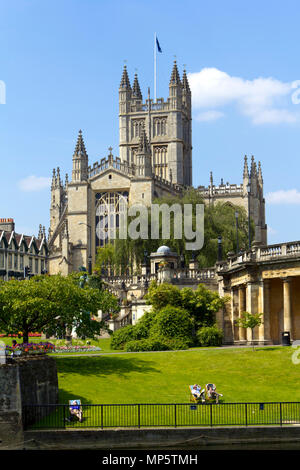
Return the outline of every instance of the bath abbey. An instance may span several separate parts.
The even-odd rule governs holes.
[[[191,93],[186,72],[180,78],[176,61],[171,72],[169,87],[169,97],[165,100],[161,98],[153,102],[148,91],[147,100],[143,99],[137,75],[131,84],[125,65],[122,75],[119,90],[119,156],[114,156],[109,148],[109,155],[96,162],[90,162],[81,130],[79,132],[72,160],[72,177],[69,182],[67,174],[63,182],[59,167],[53,171],[51,191],[49,246],[51,250],[49,261],[50,273],[61,272],[65,274],[94,262],[97,249],[104,241],[100,235],[105,229],[109,234],[113,229],[124,206],[140,203],[149,206],[154,198],[169,195],[179,195],[188,187],[192,186],[192,122]],[[263,180],[260,162],[256,163],[253,156],[248,163],[247,156],[241,164],[241,182],[237,184],[221,183],[216,187],[211,173],[209,186],[199,186],[197,190],[208,205],[218,201],[224,201],[243,206],[248,212],[248,205],[255,224],[255,240],[264,244],[267,242],[267,230],[265,220],[265,203],[263,193]],[[251,188],[249,195],[247,189],[250,182]]]
[[[107,155],[95,162],[90,162],[83,133],[79,131],[72,159],[72,176],[61,177],[59,166],[53,170],[51,190],[50,221],[48,244],[49,253],[48,268],[50,274],[61,272],[64,276],[85,266],[90,272],[98,250],[118,227],[124,209],[138,203],[149,207],[156,197],[179,196],[192,185],[192,98],[186,70],[181,77],[175,60],[170,72],[169,97],[154,100],[150,98],[150,90],[144,98],[136,75],[131,82],[125,65],[119,87],[119,155],[113,155],[111,146]],[[181,287],[195,287],[202,282],[209,288],[231,296],[231,304],[217,315],[217,322],[224,332],[225,343],[243,343],[249,341],[242,328],[237,328],[234,321],[245,310],[251,313],[263,312],[264,323],[255,332],[255,340],[260,344],[279,343],[282,331],[289,331],[293,338],[300,337],[300,313],[297,301],[300,290],[300,242],[268,247],[262,168],[253,156],[245,156],[241,163],[241,181],[234,184],[222,181],[216,186],[212,171],[208,179],[208,184],[194,188],[208,205],[223,202],[244,207],[255,226],[254,242],[248,251],[230,256],[215,266],[200,269],[195,258],[184,269],[179,262],[179,255],[165,246],[150,254],[149,263],[141,266],[141,275],[109,276],[104,280],[109,288],[121,299],[127,299],[122,305],[119,317],[110,324],[112,330],[129,323],[135,323],[149,307],[143,299],[150,281],[155,278],[158,282],[171,282]],[[164,260],[164,269],[158,268]]]

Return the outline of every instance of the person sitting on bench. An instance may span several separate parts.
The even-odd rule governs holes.
[[[205,401],[205,394],[204,388],[202,391],[200,386],[197,384],[196,384],[192,387],[191,392],[195,399],[199,400],[201,396],[202,403],[203,402]]]
[[[82,410],[80,404],[80,400],[71,400],[70,402],[70,406],[69,408],[71,416],[76,416],[79,420],[81,423],[82,419]]]

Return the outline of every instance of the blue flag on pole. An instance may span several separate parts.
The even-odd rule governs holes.
[[[156,36],[156,41],[158,52],[162,53],[162,49],[161,48],[158,40]]]

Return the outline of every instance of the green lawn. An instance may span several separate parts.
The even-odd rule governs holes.
[[[58,370],[60,403],[67,403],[70,398],[80,398],[84,404],[183,403],[190,402],[188,385],[196,382],[203,386],[209,382],[215,382],[218,390],[223,393],[225,402],[300,401],[299,374],[299,366],[294,364],[291,359],[294,349],[290,347],[255,348],[247,348],[199,349],[185,351],[148,353],[110,354],[95,356],[81,356],[64,358],[55,356]]]

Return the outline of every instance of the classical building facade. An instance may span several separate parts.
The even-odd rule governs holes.
[[[47,270],[48,249],[45,228],[40,225],[38,237],[17,233],[15,230],[14,220],[2,218],[0,221],[0,280],[9,280],[13,278],[20,279],[24,278],[24,268],[28,267],[31,275],[44,274]]]
[[[72,177],[70,181],[67,174],[63,182],[59,167],[53,171],[51,190],[50,224],[48,240],[50,253],[49,258],[49,267],[50,275],[59,272],[66,274],[78,270],[81,266],[90,267],[95,260],[97,249],[109,239],[114,230],[120,226],[120,220],[127,206],[140,203],[149,207],[154,198],[169,195],[181,195],[185,189],[192,186],[192,134],[191,93],[186,72],[180,77],[176,62],[174,62],[169,85],[169,95],[166,101],[162,97],[153,102],[148,91],[148,99],[144,100],[136,74],[132,86],[125,66],[124,68],[119,89],[119,157],[113,156],[110,147],[108,156],[90,165],[82,133],[79,133],[72,161]],[[265,204],[263,194],[263,181],[260,163],[256,164],[252,156],[250,167],[245,156],[242,183],[214,185],[212,175],[208,187],[201,186],[197,189],[208,205],[219,201],[240,205],[249,210],[255,225],[255,240],[267,244],[267,228],[265,222]]]
[[[288,334],[290,341],[300,340],[300,241],[263,246],[253,244],[251,249],[237,255],[232,255],[210,268],[200,269],[197,262],[192,260],[188,266],[182,268],[177,254],[171,252],[169,248],[164,246],[150,255],[150,268],[143,264],[141,275],[124,277],[118,276],[109,276],[103,279],[107,287],[121,299],[127,301],[122,303],[121,311],[117,319],[110,322],[110,328],[114,330],[129,323],[134,325],[151,306],[147,305],[144,299],[149,283],[155,279],[158,283],[167,282],[180,288],[187,287],[194,289],[201,283],[211,290],[217,291],[222,297],[226,295],[229,299],[225,308],[216,313],[216,323],[224,332],[224,344],[244,345],[253,343],[251,331],[237,326],[236,321],[245,312],[262,314],[262,325],[254,329],[254,342],[259,345],[272,344],[282,344],[284,335]],[[155,269],[158,262],[159,270]]]
[[[263,324],[255,329],[255,342],[261,344],[281,344],[283,333],[288,332],[292,341],[300,339],[300,241],[264,246],[253,246],[251,250],[238,256],[233,256],[216,266],[216,275],[218,279],[219,291],[221,295],[229,295],[231,299],[223,316],[222,325],[227,343],[243,343],[251,341],[251,332],[236,326],[236,320],[245,311],[252,313],[262,313]]]

